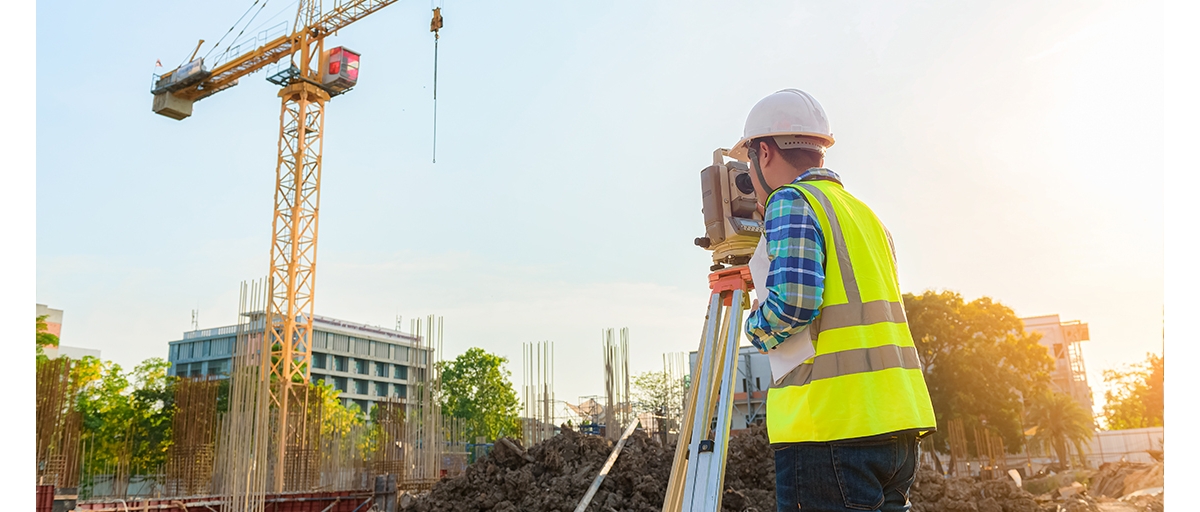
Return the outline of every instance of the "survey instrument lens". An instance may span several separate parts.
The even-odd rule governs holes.
[[[738,190],[744,194],[754,195],[754,189],[750,177],[748,173],[737,173],[734,179],[735,184]]]

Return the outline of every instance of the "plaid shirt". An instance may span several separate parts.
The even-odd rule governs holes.
[[[759,308],[749,314],[746,323],[746,333],[751,343],[762,353],[773,349],[793,334],[801,331],[818,316],[821,304],[825,277],[825,240],[816,214],[800,193],[790,188],[781,188],[771,196],[765,210],[766,249],[770,264],[766,293],[759,292],[759,297],[766,296],[765,303],[761,298]],[[824,179],[841,182],[837,174],[825,168],[811,168],[800,175],[793,183],[805,180]]]

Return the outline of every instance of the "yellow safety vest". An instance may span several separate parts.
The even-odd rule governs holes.
[[[901,431],[930,432],[937,427],[920,360],[906,321],[891,244],[886,230],[874,213],[837,183],[823,179],[785,185],[800,192],[817,215],[826,246],[825,280],[820,313],[810,327],[816,353],[768,390],[766,421],[770,443],[820,442],[860,438]]]

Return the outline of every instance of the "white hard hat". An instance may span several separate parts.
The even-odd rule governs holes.
[[[752,139],[773,136],[781,149],[805,148],[823,153],[826,149],[835,143],[828,119],[821,105],[809,94],[798,89],[784,89],[762,99],[751,109],[745,124],[743,137],[727,154],[731,157],[741,161],[748,161],[748,144]]]

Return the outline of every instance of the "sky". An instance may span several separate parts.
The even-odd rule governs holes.
[[[969,300],[988,295],[1024,317],[1052,314],[1089,323],[1091,339],[1082,348],[1098,407],[1104,401],[1102,372],[1162,351],[1164,307],[1164,71],[1161,3],[1128,1],[892,2],[479,2],[447,0],[438,56],[437,163],[433,163],[433,43],[429,3],[400,1],[343,30],[325,44],[362,52],[359,84],[327,105],[315,313],[385,327],[428,313],[444,317],[446,356],[477,346],[509,357],[514,383],[521,383],[521,344],[546,340],[555,343],[558,400],[603,393],[602,329],[629,327],[631,372],[662,370],[663,353],[695,350],[704,321],[709,254],[691,244],[702,232],[698,175],[715,150],[738,141],[747,111],[765,95],[790,86],[803,89],[822,102],[837,141],[825,161],[880,216],[895,238],[902,290],[955,290]],[[262,72],[195,105],[194,116],[180,122],[152,114],[149,88],[157,59],[168,69],[187,59],[200,38],[206,53],[252,2],[195,3],[62,1],[37,5],[36,184],[36,301],[64,311],[63,344],[97,349],[124,367],[167,354],[167,341],[180,339],[198,309],[201,329],[235,322],[239,283],[266,275],[280,100]],[[246,34],[292,18],[287,0],[269,0]]]

